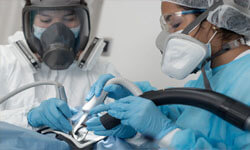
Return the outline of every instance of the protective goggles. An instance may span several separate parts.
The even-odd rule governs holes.
[[[196,9],[194,10],[189,10],[177,12],[174,13],[161,15],[160,20],[162,30],[165,30],[171,33],[175,32],[180,25],[185,21],[185,18],[182,16],[190,14],[202,13],[206,10],[204,9]]]

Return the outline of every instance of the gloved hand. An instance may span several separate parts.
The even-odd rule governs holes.
[[[132,127],[123,125],[121,124],[110,130],[105,129],[101,122],[99,117],[94,117],[92,118],[86,122],[87,128],[87,130],[92,131],[97,135],[104,136],[116,136],[120,138],[130,138],[134,136],[135,136],[136,132]]]
[[[113,84],[105,86],[105,85],[110,79],[115,78],[113,75],[109,74],[105,74],[101,76],[93,86],[92,86],[90,91],[86,98],[87,101],[89,101],[94,95],[98,97],[101,95],[102,90],[103,90],[108,93],[108,97],[115,99],[115,100],[132,95],[127,89],[119,85],[115,84]],[[145,81],[141,81],[143,82],[135,82],[133,83],[143,91],[141,92],[148,92],[146,91],[156,90],[156,88],[152,87],[149,82]]]
[[[124,125],[130,126],[136,130],[137,131],[145,135],[150,136],[157,139],[162,137],[167,133],[175,128],[176,128],[172,121],[165,116],[157,107],[153,102],[147,99],[142,98],[140,97],[131,96],[127,97],[106,105],[103,104],[96,107],[90,111],[90,114],[101,113],[99,112],[107,111],[112,116],[116,118],[121,119],[121,123]]]
[[[31,109],[31,110],[28,114],[27,118],[30,125],[34,127],[48,126],[49,127],[56,130],[60,130],[66,132],[72,131],[72,127],[67,119],[72,117],[73,113],[70,109],[66,102],[63,101],[55,98],[53,98],[42,102],[38,107]]]

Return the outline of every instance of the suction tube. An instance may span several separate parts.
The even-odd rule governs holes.
[[[59,83],[52,81],[38,81],[40,82],[36,82],[25,85],[9,93],[5,96],[1,98],[0,99],[0,104],[1,104],[6,101],[11,97],[15,96],[15,95],[28,89],[34,87],[44,85],[54,85],[56,90],[56,97],[67,102],[67,99],[65,91],[63,85],[62,85]]]
[[[168,89],[143,93],[140,97],[146,98],[152,100],[157,106],[164,105],[178,104],[185,105],[193,106],[201,108],[213,113],[226,121],[243,130],[250,131],[250,107],[242,103],[224,95],[212,91],[200,89],[190,88],[171,88]],[[102,125],[107,129],[111,129],[121,123],[120,122],[119,119],[114,118],[108,114],[101,117]],[[112,122],[111,124],[108,122]]]

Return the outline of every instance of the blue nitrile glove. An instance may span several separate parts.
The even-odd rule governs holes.
[[[121,124],[110,130],[105,129],[101,122],[99,117],[94,117],[92,118],[86,122],[87,128],[87,130],[92,131],[97,135],[104,136],[116,136],[120,138],[130,138],[136,135],[136,132],[132,127],[123,125]]]
[[[103,74],[105,75],[101,75],[97,81],[92,85],[90,91],[86,97],[85,100],[86,98],[86,101],[92,100],[90,99],[95,95],[97,97],[99,97],[100,96],[103,89],[103,88],[108,81],[116,77],[111,74]]]
[[[115,84],[113,84],[105,86],[105,84],[111,79],[116,77],[110,74],[105,74],[101,76],[91,88],[90,92],[89,93],[86,98],[87,101],[89,101],[95,94],[98,98],[103,90],[108,93],[108,97],[115,99],[115,100],[132,95],[127,89],[119,85]],[[141,92],[148,92],[146,91],[156,90],[156,88],[152,87],[149,82],[145,81],[141,81],[143,82],[134,82],[135,85],[143,91]]]
[[[72,117],[73,113],[70,109],[66,102],[63,101],[55,98],[53,98],[42,102],[38,107],[31,109],[31,110],[28,114],[27,118],[30,125],[34,127],[38,127],[47,126],[51,128],[56,130],[60,130],[66,132],[68,132],[72,130],[72,127],[68,119]]]
[[[107,111],[112,116],[116,118],[121,119],[121,123],[124,125],[130,126],[136,130],[137,131],[145,135],[150,136],[157,139],[161,138],[169,132],[176,128],[172,121],[165,116],[152,101],[140,97],[130,96],[129,97],[123,98],[113,103],[110,103],[106,105],[102,104],[94,108],[90,111],[90,114],[101,113],[99,112]]]

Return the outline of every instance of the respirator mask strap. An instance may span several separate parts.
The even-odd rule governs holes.
[[[209,12],[214,10],[220,6],[224,4],[223,1],[224,0],[215,0],[214,4],[210,7],[204,12],[200,15],[191,23],[183,30],[182,34],[186,34],[187,35],[195,29],[199,24],[206,19],[207,19],[207,18],[209,14]]]
[[[215,0],[214,4],[210,7],[203,13],[199,16],[190,24],[183,30],[182,34],[186,34],[187,35],[195,29],[196,29],[196,27],[200,25],[202,22],[203,21],[208,18],[209,12],[214,10],[220,6],[224,4],[223,1],[224,0]],[[211,58],[208,58],[207,60],[203,62],[202,67],[202,72],[204,85],[206,89],[211,90],[212,90],[211,86],[206,74],[205,69],[205,64],[207,64],[210,60],[211,62]],[[213,39],[217,32],[211,37],[212,38],[208,41],[211,41]]]
[[[202,65],[201,72],[202,70],[203,81],[205,88],[206,89],[212,91],[211,85],[207,77],[205,70],[205,64],[206,64],[210,61],[205,61]]]
[[[209,81],[206,74],[205,69],[205,65],[210,61],[216,57],[216,54],[215,57],[210,57],[205,60],[202,64],[201,68],[203,79],[204,84],[205,88],[205,89],[213,91],[212,90],[212,89]],[[218,32],[219,31],[215,31],[215,32],[212,36],[207,43],[207,44],[211,43],[211,42],[214,38]],[[221,55],[220,53],[219,55]]]
[[[213,56],[206,59],[202,64],[201,69],[203,78],[203,82],[205,87],[205,89],[213,91],[212,90],[211,85],[207,77],[205,70],[205,65],[216,58],[217,57],[223,54],[229,50],[231,49],[223,49],[215,53],[215,55],[213,55]]]
[[[245,42],[244,38],[240,38],[238,39],[237,39],[223,45],[221,50],[220,50],[214,54],[214,55],[209,58],[208,58],[203,62],[201,72],[202,70],[203,79],[205,88],[209,90],[212,90],[211,86],[206,74],[205,69],[205,65],[209,62],[213,60],[217,57],[227,52],[228,51],[240,46],[240,44],[246,45],[244,44],[246,44],[246,40]],[[211,40],[213,38],[212,36]],[[217,33],[216,31],[215,33]]]
[[[86,48],[80,55],[77,61],[78,67],[85,71],[89,71],[89,70],[93,69],[93,68],[96,63],[98,59],[101,55],[106,45],[106,43],[103,38],[99,38],[95,37],[92,41],[92,42],[88,44]]]

